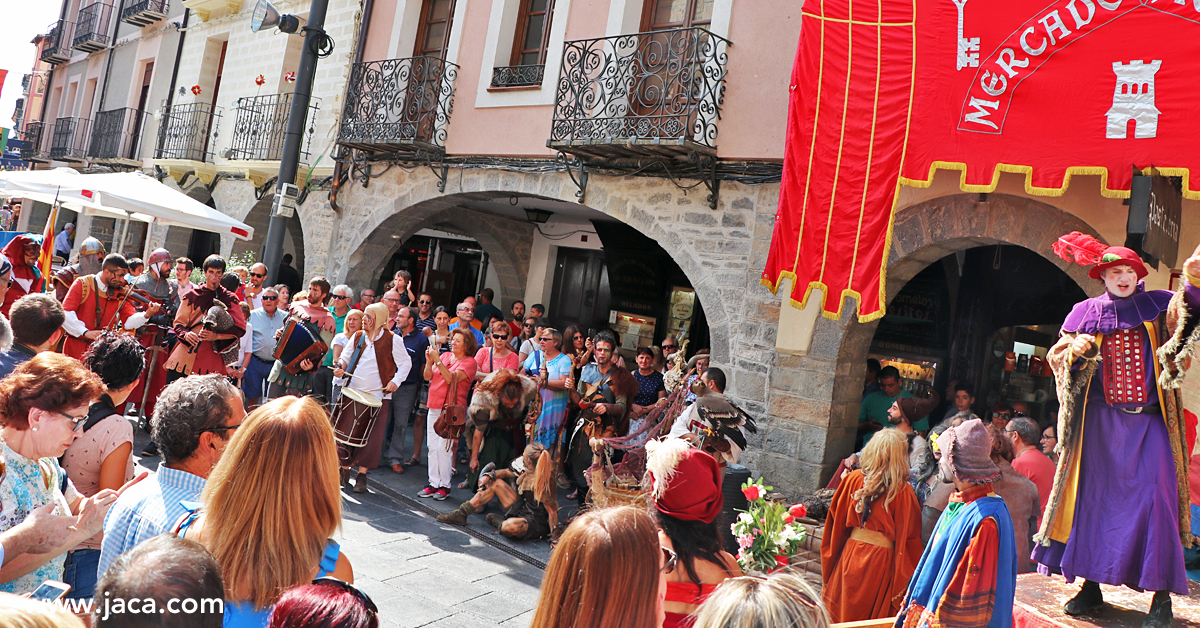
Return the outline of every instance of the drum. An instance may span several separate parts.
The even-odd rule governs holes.
[[[318,331],[307,325],[295,319],[289,318],[278,341],[273,357],[282,362],[287,373],[294,376],[303,371],[299,364],[306,359],[311,361],[315,367],[320,363],[328,348],[326,344],[322,341]]]
[[[349,447],[365,447],[368,443],[372,429],[380,413],[382,402],[371,395],[355,389],[346,387],[342,389],[342,395],[330,418],[334,427],[335,441]]]

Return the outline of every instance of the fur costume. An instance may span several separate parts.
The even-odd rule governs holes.
[[[476,386],[467,413],[476,428],[486,428],[488,425],[508,419],[516,420],[518,425],[525,415],[524,409],[538,396],[538,389],[535,381],[514,371],[506,369],[499,369],[489,375]],[[503,389],[513,381],[519,383],[521,391],[520,401],[514,409],[508,411],[503,405]]]

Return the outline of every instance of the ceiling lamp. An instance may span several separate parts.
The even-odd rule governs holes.
[[[528,221],[537,224],[546,224],[553,214],[553,212],[546,210],[526,207],[524,209]]]

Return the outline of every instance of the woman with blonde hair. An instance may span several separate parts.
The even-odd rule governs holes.
[[[544,577],[538,603],[530,628],[659,628],[664,620],[662,602],[666,587],[665,573],[674,569],[675,554],[660,545],[656,526],[644,508],[625,506],[590,511],[577,517],[564,533],[552,555]]]
[[[45,602],[11,594],[0,592],[0,606],[3,610],[3,620],[0,624],[7,628],[83,628],[85,624],[77,617],[62,610],[58,607]]]
[[[342,522],[337,452],[328,415],[314,398],[289,396],[276,399],[250,413],[234,433],[224,453],[210,475],[201,496],[202,506],[179,526],[180,535],[205,545],[220,565],[226,589],[225,627],[266,627],[272,607],[285,590],[327,575],[353,583],[352,566],[331,538]]]
[[[832,622],[843,622],[893,617],[899,611],[904,593],[923,551],[921,539],[921,507],[909,480],[909,461],[908,440],[901,431],[886,428],[876,433],[861,453],[861,469],[853,471],[842,480],[831,502],[822,543],[823,598]]]
[[[696,613],[694,628],[829,628],[830,620],[820,603],[820,597],[810,584],[794,573],[785,571],[763,576],[754,575],[728,579],[701,605]]]

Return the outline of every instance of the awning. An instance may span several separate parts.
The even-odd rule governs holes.
[[[25,198],[50,203],[57,200],[65,206],[85,214],[117,218],[124,218],[163,225],[172,225],[230,235],[245,240],[253,239],[253,228],[222,213],[140,172],[101,174],[81,174],[69,167],[42,171],[0,172],[0,196]]]

